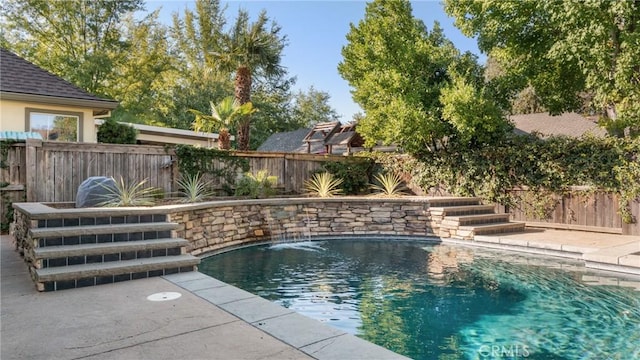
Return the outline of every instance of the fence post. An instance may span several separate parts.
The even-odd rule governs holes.
[[[640,198],[638,199],[632,200],[628,203],[631,211],[632,218],[634,222],[629,224],[625,223],[622,224],[622,235],[640,235]]]
[[[42,140],[32,139],[26,139],[25,144],[26,145],[25,154],[26,174],[25,172],[26,200],[28,202],[34,202],[38,201],[37,196],[37,183],[38,179],[37,168],[37,156],[38,148],[42,148]]]

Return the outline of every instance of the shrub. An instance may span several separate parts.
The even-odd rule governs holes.
[[[236,182],[237,173],[249,171],[249,162],[246,158],[237,157],[228,151],[198,147],[190,145],[178,145],[174,147],[177,157],[177,161],[180,172],[189,176],[193,176],[197,174],[206,174],[221,180],[221,185],[224,191],[228,194],[234,194],[233,188]]]
[[[97,141],[100,143],[123,144],[135,144],[137,137],[137,130],[129,125],[122,124],[111,118],[108,118],[103,124],[99,126],[97,134]]]
[[[275,195],[275,190],[274,188],[277,182],[277,177],[269,175],[267,170],[260,170],[255,174],[248,172],[237,182],[235,194],[237,196],[247,196],[251,198],[261,198]]]
[[[351,195],[363,194],[368,192],[371,178],[377,167],[375,162],[368,158],[362,157],[357,157],[359,158],[336,162],[326,162],[322,164],[323,169],[338,178],[342,179],[341,187],[344,194]]]

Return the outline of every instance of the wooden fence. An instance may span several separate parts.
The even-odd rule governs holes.
[[[0,220],[6,225],[5,214],[10,203],[23,201],[36,202],[62,202],[75,201],[77,189],[81,182],[91,176],[112,176],[118,180],[121,175],[127,183],[149,180],[146,185],[161,188],[167,193],[176,191],[176,180],[179,175],[175,153],[160,146],[87,144],[80,143],[45,142],[27,139],[26,143],[15,143],[6,152],[5,167],[0,169]],[[619,213],[618,200],[615,194],[602,193],[588,194],[578,188],[555,200],[548,218],[540,220],[531,214],[531,208],[527,208],[526,201],[519,205],[505,210],[510,212],[513,220],[526,222],[532,225],[559,228],[596,231],[635,235],[640,235],[640,223],[624,224]],[[280,153],[236,152],[235,156],[247,159],[251,171],[267,170],[269,174],[277,176],[279,188],[288,193],[301,193],[304,181],[326,161],[343,161],[349,158],[342,156]],[[631,205],[632,215],[640,221],[640,201],[636,200]],[[514,190],[522,198],[537,196],[526,189]],[[220,162],[213,165],[219,167],[224,165]]]
[[[28,140],[24,143],[15,143],[8,150],[5,161],[7,167],[0,169],[0,188],[2,203],[0,209],[0,218],[4,222],[8,203],[23,201],[36,202],[64,202],[75,201],[77,190],[82,181],[91,176],[111,176],[116,179],[123,178],[126,183],[138,182],[147,179],[145,186],[159,187],[167,194],[176,192],[176,180],[179,176],[175,152],[160,146],[92,144],[82,143],[46,142],[36,140]],[[249,163],[250,171],[256,172],[265,169],[272,175],[277,176],[277,187],[288,193],[301,193],[304,181],[326,161],[344,161],[346,157],[331,155],[237,152],[235,156],[246,158]],[[223,162],[215,160],[214,167],[224,166]]]
[[[627,224],[621,219],[618,195],[609,193],[587,191],[586,187],[573,187],[563,195],[556,195],[551,197],[551,201],[547,204],[545,214],[536,214],[536,208],[530,204],[539,194],[526,188],[514,189],[510,191],[520,200],[516,206],[508,207],[498,206],[500,211],[510,212],[512,220],[525,222],[530,226],[560,229],[580,230],[631,235],[640,235],[640,199],[630,202],[631,216],[637,221]]]

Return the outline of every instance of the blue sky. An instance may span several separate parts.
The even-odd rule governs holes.
[[[366,1],[267,1],[260,1],[228,1],[227,17],[231,23],[240,7],[248,10],[251,15],[257,15],[262,9],[266,9],[268,15],[282,27],[282,32],[288,37],[288,45],[284,50],[283,65],[288,69],[289,75],[298,77],[295,89],[307,89],[312,86],[331,95],[330,104],[339,114],[343,123],[349,122],[354,114],[360,110],[359,106],[352,101],[348,83],[342,79],[337,70],[338,63],[342,60],[341,49],[345,45],[350,23],[356,24],[364,17]],[[412,1],[414,16],[421,19],[430,30],[434,21],[439,21],[446,35],[461,51],[470,51],[479,55],[476,40],[464,37],[453,24],[453,20],[446,15],[440,1]],[[193,1],[163,0],[165,1],[147,1],[146,8],[150,12],[161,7],[160,21],[170,24],[171,14],[175,12],[183,13],[185,8],[193,8]]]

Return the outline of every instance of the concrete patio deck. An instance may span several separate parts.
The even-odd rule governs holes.
[[[362,359],[404,358],[387,350],[298,314],[200,273],[187,273],[56,292],[38,293],[29,277],[27,267],[12,246],[10,236],[0,236],[1,306],[0,358],[7,359]],[[569,257],[617,270],[640,274],[640,237],[566,231],[531,230],[520,234],[479,236],[473,241],[460,241],[465,244]],[[146,297],[158,292],[178,292],[183,295],[174,301],[150,302]]]
[[[0,236],[1,265],[1,306],[0,359],[15,359],[272,359],[407,359],[390,351],[303,316],[239,289],[197,272],[179,274],[55,292],[38,292],[30,278],[26,265],[12,246],[10,236]],[[162,292],[179,292],[182,297],[171,301],[154,302],[147,300],[147,296]]]

